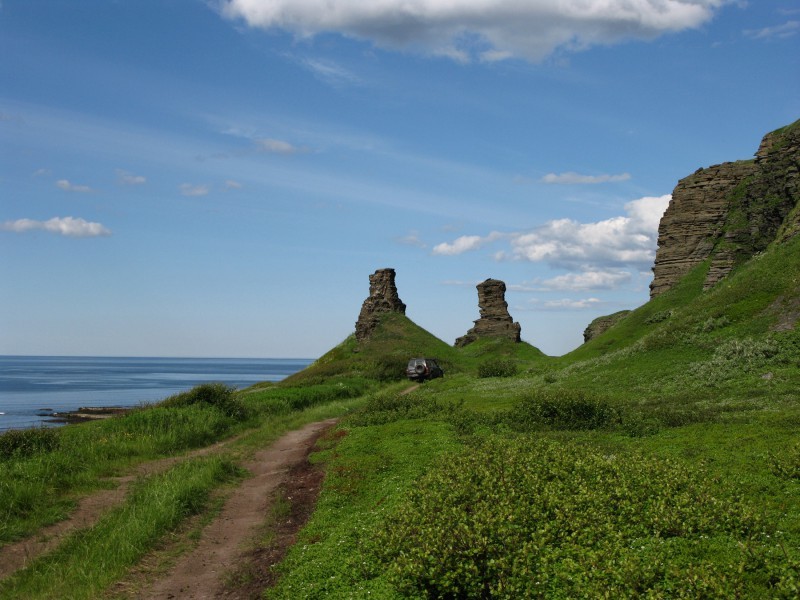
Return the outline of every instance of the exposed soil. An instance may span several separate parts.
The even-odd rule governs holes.
[[[336,423],[335,418],[325,421],[311,424],[285,435],[269,447],[258,452],[243,467],[253,473],[227,499],[219,515],[204,529],[199,542],[194,550],[181,558],[165,576],[138,593],[137,597],[145,599],[170,599],[243,598],[256,596],[270,581],[257,576],[237,587],[226,586],[226,581],[246,570],[256,574],[268,570],[276,557],[280,557],[294,540],[294,535],[313,509],[322,476],[308,464],[307,458],[319,436]],[[282,485],[287,485],[287,496],[301,495],[302,501],[297,504],[298,519],[287,519],[284,533],[276,538],[275,555],[252,550],[257,544],[257,538],[269,513],[270,503]],[[298,516],[305,512],[303,519]]]
[[[279,487],[273,497],[272,515],[267,520],[264,535],[267,541],[254,546],[243,555],[241,563],[228,579],[227,585],[218,591],[217,597],[236,600],[260,598],[264,590],[276,584],[279,574],[275,569],[296,541],[298,533],[313,514],[324,478],[324,469],[308,462],[308,456],[314,448],[309,447],[304,460],[291,467],[284,484]],[[334,433],[337,439],[346,433],[342,429]],[[327,437],[331,433],[324,432],[322,437]]]

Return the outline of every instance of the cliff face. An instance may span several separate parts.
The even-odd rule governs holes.
[[[735,267],[766,248],[771,242],[786,240],[800,231],[800,120],[791,125],[766,135],[763,139],[754,160],[726,163],[699,170],[680,181],[673,192],[672,199],[660,223],[653,281],[650,286],[651,298],[669,289],[696,265],[711,257],[711,264],[704,286],[706,290],[723,278]]]
[[[520,342],[521,325],[514,322],[508,311],[508,306],[505,300],[506,285],[502,280],[488,279],[477,285],[480,318],[474,322],[475,326],[468,331],[466,335],[458,338],[454,344],[458,347],[464,347],[480,338],[491,337],[506,337],[515,342]]]
[[[355,336],[358,341],[363,341],[367,339],[380,321],[380,314],[394,312],[405,314],[406,306],[399,298],[395,282],[396,270],[389,268],[377,270],[374,274],[369,276],[370,288],[369,297],[363,302],[356,326]]]

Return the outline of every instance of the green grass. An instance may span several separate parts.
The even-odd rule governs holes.
[[[65,428],[55,433],[33,431],[0,439],[0,541],[23,536],[67,514],[75,498],[140,461],[175,454],[242,433],[226,452],[228,466],[273,440],[284,430],[330,416],[349,415],[316,458],[328,474],[315,514],[278,570],[280,582],[266,594],[273,598],[428,597],[454,598],[687,597],[793,598],[800,595],[800,336],[795,314],[800,306],[800,235],[749,260],[711,290],[702,291],[708,263],[699,265],[671,290],[624,316],[609,330],[564,357],[547,357],[531,345],[489,338],[457,350],[398,314],[386,315],[368,343],[349,338],[303,371],[278,384],[263,383],[236,394],[220,387],[190,392],[120,419]],[[152,519],[162,534],[193,511],[204,510],[203,499],[230,476],[197,475],[190,466],[163,479],[153,478],[136,489],[163,490],[167,502]],[[119,577],[159,538],[155,531],[136,531],[137,491],[114,513],[124,556],[104,574],[69,575],[77,597],[90,597]],[[9,581],[21,597],[51,594],[46,573],[79,571],[71,556],[102,556],[103,536],[87,530]],[[410,391],[402,372],[412,355],[437,358],[447,374]],[[199,490],[188,509],[182,488]]]
[[[411,421],[404,419],[371,426],[349,426],[342,430],[340,441],[332,448],[317,455],[315,459],[326,462],[328,472],[324,488],[312,520],[303,531],[279,570],[281,577],[277,587],[268,593],[269,598],[319,598],[383,596],[392,589],[380,576],[365,580],[362,560],[362,544],[367,533],[373,531],[402,500],[418,479],[425,474],[435,457],[458,446],[452,427],[440,422],[423,419]]]
[[[489,340],[448,356],[452,366],[445,379],[432,381],[409,394],[376,392],[342,426],[349,435],[324,457],[329,478],[338,483],[327,488],[300,544],[280,568],[284,578],[268,597],[358,597],[521,598],[623,597],[796,598],[800,592],[800,336],[796,322],[785,323],[800,295],[800,236],[752,259],[711,290],[702,291],[708,263],[697,266],[679,285],[624,317],[611,329],[563,358],[544,357],[536,349]],[[407,462],[396,460],[397,449],[411,430],[416,434]],[[342,481],[348,481],[348,499],[342,499]]]
[[[44,437],[40,430],[12,436],[3,448],[9,450],[0,465],[4,469],[0,484],[3,533],[8,539],[19,538],[68,515],[78,495],[105,485],[105,476],[122,473],[138,462],[209,444],[236,433],[242,434],[214,456],[201,459],[187,459],[163,474],[151,476],[137,483],[129,493],[124,504],[112,510],[95,525],[67,537],[58,548],[0,584],[0,598],[94,598],[129,571],[146,554],[191,515],[208,510],[207,501],[210,494],[240,474],[236,464],[291,429],[346,413],[364,402],[355,386],[333,394],[325,385],[306,389],[308,399],[297,406],[278,401],[273,387],[233,394],[231,390],[219,395],[222,388],[213,384],[170,398],[160,406],[139,410],[121,418],[52,430]],[[232,412],[245,420],[238,421],[229,416]],[[295,389],[292,399],[302,397]]]
[[[167,533],[176,527],[186,518],[203,510],[213,489],[241,474],[233,463],[220,457],[186,460],[165,473],[147,478],[136,484],[123,505],[106,515],[94,526],[71,535],[54,552],[34,561],[30,566],[18,572],[0,584],[0,598],[74,598],[93,598],[122,576]]]

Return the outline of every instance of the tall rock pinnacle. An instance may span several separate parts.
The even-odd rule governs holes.
[[[521,327],[519,323],[514,322],[508,311],[508,305],[505,299],[506,285],[502,280],[488,279],[477,285],[480,318],[474,322],[475,326],[468,331],[466,335],[457,339],[455,343],[456,347],[463,347],[481,338],[494,337],[504,337],[516,342],[520,342]]]
[[[379,322],[381,314],[392,312],[405,314],[406,306],[399,298],[395,282],[395,270],[390,268],[378,269],[374,274],[369,276],[370,286],[370,295],[363,303],[356,326],[355,336],[358,341],[367,340]]]

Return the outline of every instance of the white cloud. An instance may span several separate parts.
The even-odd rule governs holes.
[[[451,243],[441,243],[435,246],[431,252],[435,255],[447,255],[451,256],[478,249],[501,238],[504,234],[497,232],[492,232],[487,236],[483,237],[476,235],[468,235],[459,237]]]
[[[260,138],[255,140],[254,140],[259,151],[270,153],[288,155],[307,152],[306,148],[296,146],[288,142],[282,140],[267,138]]]
[[[74,184],[69,181],[65,179],[61,179],[56,182],[56,186],[60,189],[68,192],[81,193],[92,193],[94,190],[90,187],[86,185],[80,185]]]
[[[29,219],[21,219],[14,221],[8,221],[0,225],[1,230],[19,233],[24,233],[30,231],[41,230],[69,237],[89,237],[106,236],[111,235],[111,231],[101,224],[94,222],[88,222],[82,218],[66,217],[55,217],[46,221],[40,221]]]
[[[233,180],[226,180],[225,185],[226,189],[241,189],[243,186],[240,182]]]
[[[777,26],[764,28],[756,30],[746,30],[745,33],[748,37],[755,39],[783,39],[794,36],[800,32],[800,21],[795,21],[793,20]]]
[[[134,175],[126,171],[121,169],[117,169],[116,172],[119,184],[133,186],[138,185],[142,185],[146,183],[146,177],[139,175]]]
[[[699,27],[713,18],[716,10],[734,0],[357,0],[221,0],[221,13],[229,19],[242,19],[248,26],[289,31],[300,37],[310,37],[323,32],[333,32],[370,41],[378,46],[416,50],[431,54],[448,56],[461,62],[468,60],[497,61],[513,55],[537,62],[558,49],[575,51],[599,44],[611,44],[630,39],[652,39],[664,33]]]
[[[210,193],[210,186],[203,184],[196,184],[184,183],[179,186],[182,195],[187,196],[204,196]]]
[[[592,298],[580,299],[570,299],[566,298],[562,299],[546,301],[542,303],[542,307],[546,309],[557,310],[582,310],[592,308],[601,303],[601,300],[597,298],[591,297]]]
[[[607,289],[614,289],[623,284],[631,281],[632,275],[629,271],[621,270],[589,270],[581,272],[564,274],[539,282],[542,290],[549,291],[581,291]]]
[[[549,173],[542,177],[541,182],[548,184],[597,184],[611,182],[618,182],[630,180],[632,176],[628,173],[612,175],[606,174],[594,176],[590,175],[584,175],[574,172],[566,172],[561,174]]]
[[[560,219],[551,221],[531,231],[507,233],[493,232],[486,236],[470,235],[461,236],[452,242],[437,244],[433,250],[434,254],[452,256],[479,249],[491,243],[504,239],[509,240],[509,249],[496,252],[494,256],[497,260],[510,259],[548,263],[555,266],[581,272],[585,272],[600,267],[637,266],[647,268],[654,261],[659,222],[670,200],[670,195],[658,197],[644,197],[625,204],[626,216],[619,216],[593,223],[581,223],[571,219]]]
[[[516,234],[511,241],[512,258],[537,262],[543,261],[557,266],[610,265],[652,264],[654,260],[659,222],[671,196],[667,195],[657,198],[646,197],[627,203],[625,209],[628,214],[593,223],[582,223],[569,219],[554,220],[533,231]]]

